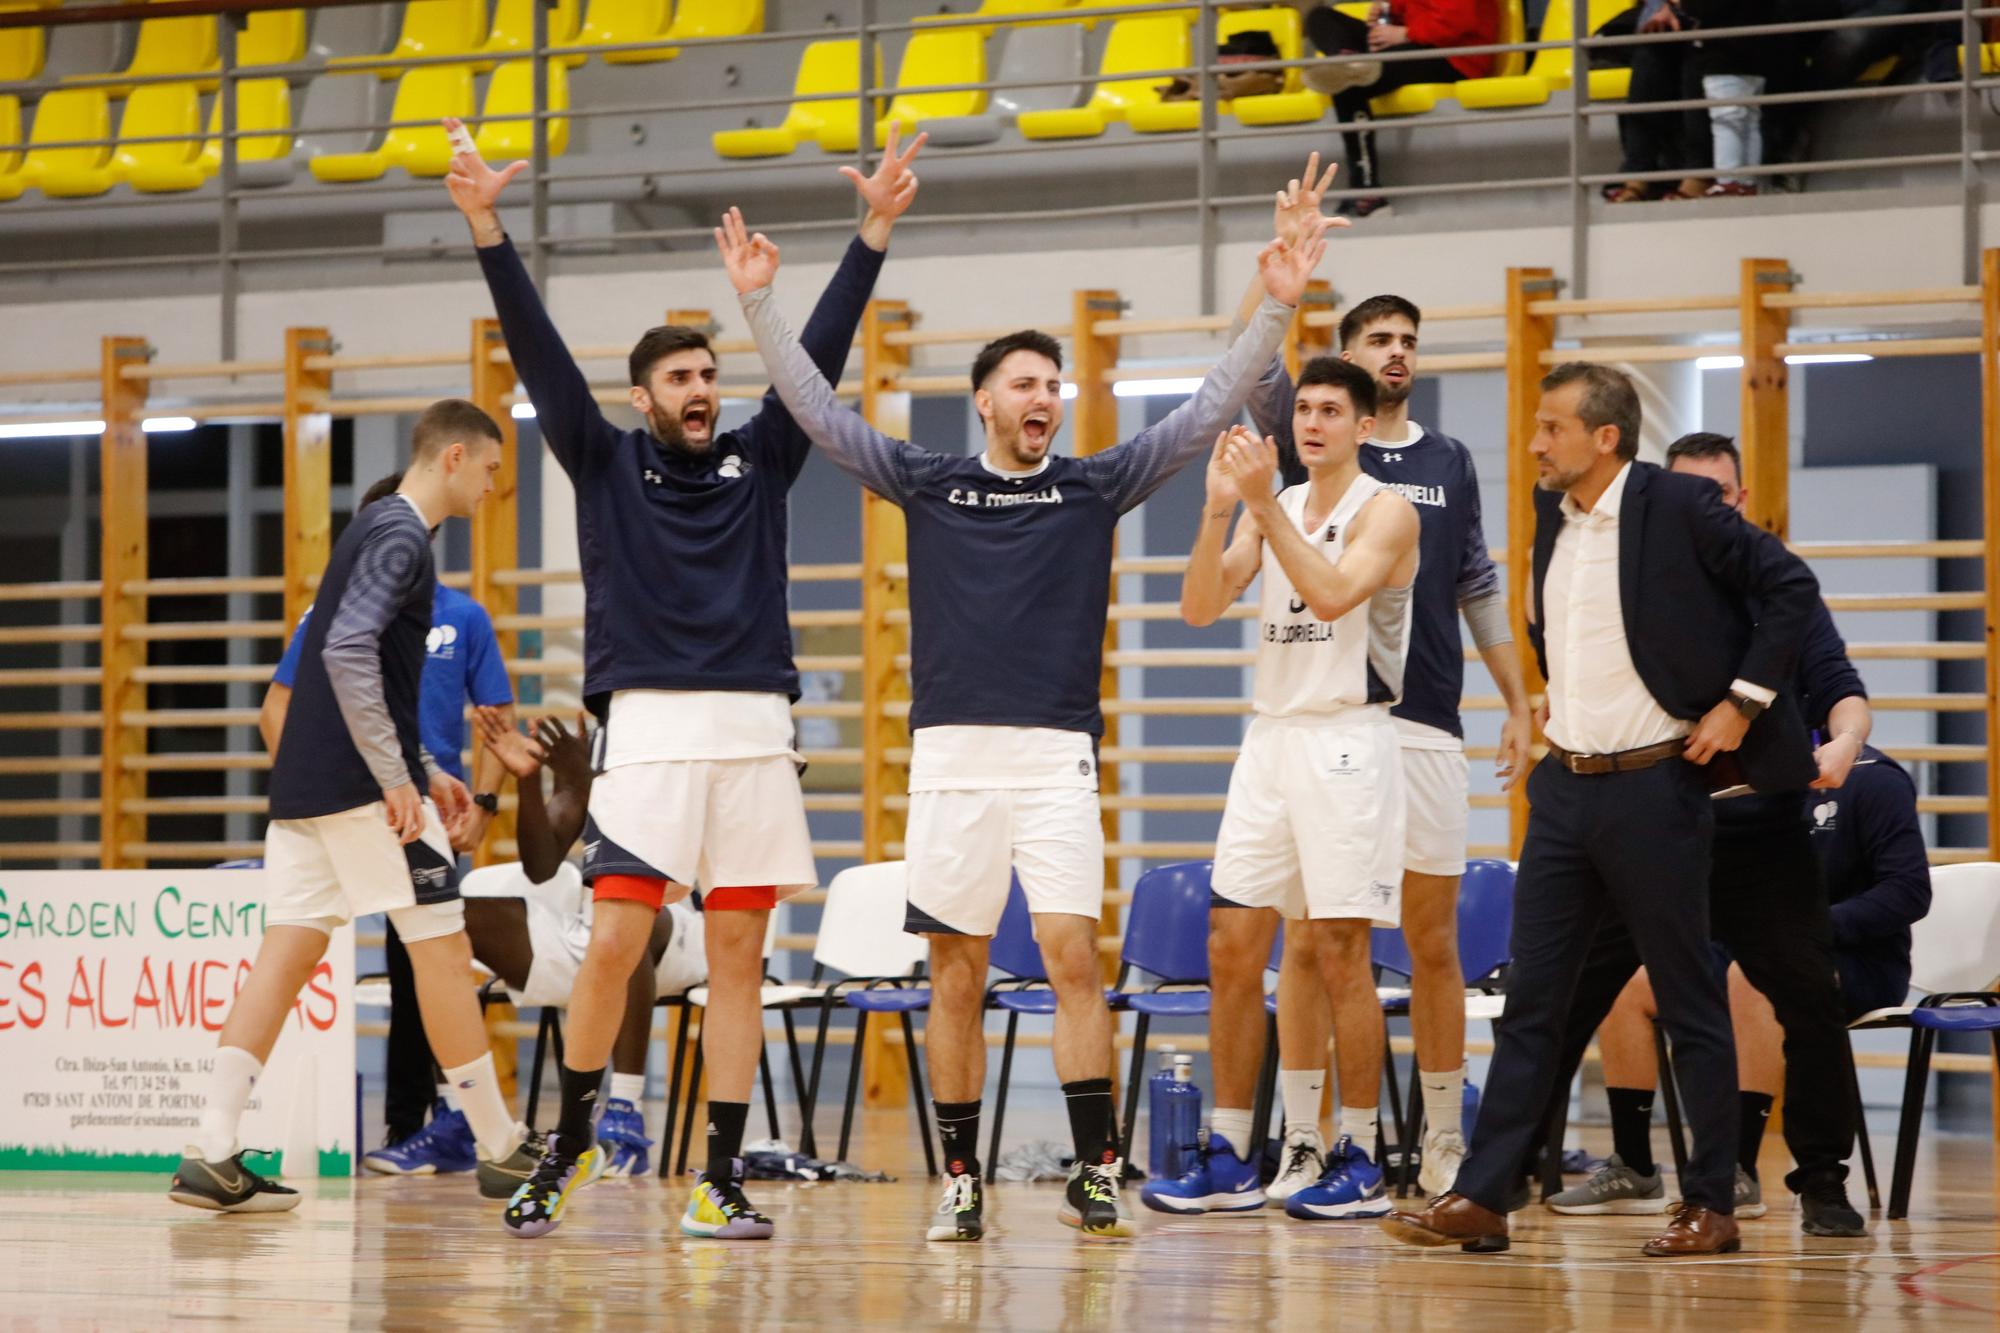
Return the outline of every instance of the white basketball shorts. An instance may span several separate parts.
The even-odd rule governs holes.
[[[989,936],[995,933],[1004,910],[1012,876],[1018,872],[1030,912],[1100,917],[1104,894],[1104,840],[1097,792],[1089,787],[912,791],[905,844],[908,867],[907,931]]]
[[[1468,766],[1462,741],[1441,730],[1398,719],[1397,723],[1407,797],[1406,871],[1452,878],[1465,873],[1469,810]]]
[[[603,875],[666,879],[685,890],[698,883],[705,889],[774,886],[780,901],[814,886],[817,878],[798,771],[789,755],[739,759],[641,762],[621,765],[597,775],[591,790],[585,832],[584,878],[591,882]]]
[[[378,912],[396,913],[398,931],[406,943],[447,935],[463,926],[456,858],[433,802],[423,801],[424,829],[418,840],[402,845],[386,820],[386,805],[380,801],[333,814],[306,819],[270,821],[265,838],[265,872],[270,891],[265,920],[271,925],[308,925],[330,930],[354,918]],[[421,907],[435,909],[420,913],[407,910]]]

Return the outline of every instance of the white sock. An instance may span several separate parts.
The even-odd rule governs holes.
[[[490,1050],[469,1064],[444,1070],[445,1077],[457,1095],[483,1159],[498,1162],[511,1154],[520,1141],[520,1131],[502,1097],[492,1055]]]
[[[222,1163],[235,1156],[238,1150],[237,1133],[241,1118],[264,1065],[247,1051],[240,1048],[220,1046],[216,1052],[206,1100],[191,1153],[211,1163]]]
[[[1462,1065],[1458,1069],[1435,1073],[1421,1070],[1420,1079],[1427,1133],[1433,1134],[1445,1131],[1462,1132],[1463,1110],[1464,1069]]]
[[[645,1073],[627,1074],[612,1072],[610,1098],[622,1100],[632,1103],[636,1107],[643,1102],[646,1084],[646,1077]]]
[[[1251,1128],[1253,1115],[1251,1110],[1217,1108],[1211,1113],[1210,1124],[1211,1133],[1226,1138],[1239,1159],[1249,1161]]]
[[[436,1094],[438,1099],[443,1101],[450,1110],[459,1111],[463,1109],[454,1089],[450,1084],[441,1082],[436,1085]]]
[[[1284,1124],[1286,1135],[1309,1133],[1316,1137],[1319,1133],[1320,1112],[1327,1071],[1321,1068],[1303,1070],[1281,1069],[1279,1078],[1284,1109]]]
[[[1376,1107],[1357,1108],[1342,1106],[1339,1111],[1339,1133],[1351,1139],[1354,1145],[1364,1152],[1372,1155],[1375,1150],[1378,1131]]]

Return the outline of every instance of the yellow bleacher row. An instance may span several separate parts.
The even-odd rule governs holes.
[[[1007,123],[1029,140],[1095,137],[1119,121],[1144,134],[1198,129],[1198,103],[1162,101],[1166,78],[1153,72],[1191,66],[1194,10],[1093,19],[1090,10],[1118,5],[1122,0],[983,0],[976,13],[995,17],[1073,7],[1078,17],[1039,24],[1087,30],[1109,23],[1097,69],[1101,81],[1067,95],[1068,104],[992,113],[986,91],[897,93],[877,117],[878,145],[891,122],[908,132],[923,127],[948,143],[988,142]],[[726,158],[777,156],[814,142],[828,153],[853,152],[859,140],[859,43],[851,39],[814,42],[803,53],[794,84],[794,99],[843,97],[848,100],[794,100],[780,126],[723,131],[713,136],[714,151]],[[1532,108],[1572,85],[1571,50],[1552,48],[1500,56],[1493,76],[1450,83],[1410,85],[1373,100],[1370,111],[1378,118],[1424,114],[1446,99],[1474,109]],[[995,24],[916,32],[907,45],[893,86],[896,90],[987,82],[1009,77],[1004,46],[997,61],[988,55],[994,43],[1018,43],[1032,28]],[[1303,86],[1298,69],[1287,69],[1281,92],[1221,101],[1220,111],[1246,125],[1305,124],[1325,117],[1332,99]],[[1230,9],[1217,17],[1217,39],[1260,29],[1270,34],[1282,60],[1308,58],[1299,11],[1289,6]],[[1591,100],[1622,100],[1629,86],[1629,69],[1590,71]],[[1571,35],[1572,0],[1550,0],[1541,29],[1547,41]],[[1522,0],[1502,0],[1499,40],[1509,44],[1526,40]],[[1632,0],[1587,0],[1587,27],[1592,31],[1631,5]],[[1046,65],[1048,51],[1037,51],[1044,67],[1022,61],[1015,73],[1028,77],[1061,77]],[[1342,10],[1365,16],[1366,4],[1342,4]]]
[[[221,168],[218,29],[213,16],[143,20],[132,59],[123,69],[72,78],[191,76],[184,82],[57,88],[34,101],[31,129],[20,96],[0,94],[0,202],[32,190],[64,199],[100,195],[121,183],[146,194],[197,190]],[[505,57],[532,49],[533,0],[489,0],[461,0],[413,0],[405,5],[396,42],[389,50],[333,57],[318,77],[397,79],[390,120],[425,123],[388,130],[368,151],[315,154],[308,166],[317,179],[333,182],[374,181],[396,166],[416,176],[442,176],[449,167],[449,144],[436,122],[446,115],[477,122],[477,143],[488,158],[518,158],[532,151],[532,62]],[[763,31],[764,0],[560,0],[549,15],[549,40],[553,45],[600,46],[660,42],[649,49],[600,53],[605,63],[632,64],[673,59],[680,52],[667,41],[744,35]],[[280,162],[294,152],[291,81],[277,76],[238,82],[238,155],[244,163]],[[293,64],[306,58],[307,28],[304,10],[254,12],[237,43],[240,66]],[[46,29],[0,29],[0,83],[28,82],[41,76],[46,53]],[[574,53],[549,65],[549,110],[568,109],[567,72],[588,57]],[[469,63],[403,68],[397,61],[462,55]],[[567,145],[567,120],[550,121],[550,151],[560,154]],[[52,7],[55,0],[5,0],[0,9]],[[488,75],[484,101],[477,99],[475,79]],[[204,96],[211,103],[205,130],[200,110]],[[59,146],[79,141],[107,141],[93,146]]]

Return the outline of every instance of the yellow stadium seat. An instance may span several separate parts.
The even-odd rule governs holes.
[[[764,0],[679,0],[672,22],[666,34],[667,38],[694,39],[742,36],[763,32],[765,21]],[[679,49],[669,48],[663,54],[666,59],[680,55]]]
[[[39,27],[0,29],[0,82],[23,82],[35,79],[41,73],[46,57],[46,29]],[[0,5],[0,12],[53,7],[59,0],[8,0]],[[14,113],[18,120],[19,110],[17,103]]]
[[[378,148],[358,153],[326,154],[311,159],[310,168],[315,177],[325,182],[353,182],[379,179],[390,165],[401,166],[412,176],[441,177],[449,172],[451,151],[447,135],[439,121],[446,116],[470,120],[474,111],[474,76],[470,65],[421,66],[404,72],[399,82],[389,119],[412,124],[389,130]]]
[[[577,44],[591,46],[644,42],[664,37],[672,19],[672,0],[590,0],[581,29],[576,39]],[[607,53],[599,57],[607,63],[618,64],[647,63],[672,58],[672,53],[663,48]]]
[[[1476,109],[1502,109],[1546,104],[1553,92],[1571,87],[1572,71],[1568,46],[1538,50],[1524,72],[1462,81],[1454,87],[1460,105]],[[1550,0],[1540,28],[1540,40],[1566,40],[1572,35],[1574,8],[1571,0]],[[1593,100],[1622,100],[1624,94],[1620,79],[1600,79],[1606,75],[1621,75],[1623,85],[1629,88],[1629,70],[1593,70],[1590,89]],[[1588,0],[1586,24],[1591,33],[1631,6],[1630,0]]]
[[[531,51],[533,44],[534,11],[543,0],[496,0],[488,36],[481,48],[481,54],[498,57]],[[548,16],[547,30],[549,45],[566,45],[576,42],[580,15],[579,0],[559,0]],[[572,66],[582,63],[585,57],[578,55],[565,58],[564,63]],[[492,62],[484,62],[480,68],[482,74],[492,68]]]
[[[905,50],[895,84],[899,88],[986,82],[987,78],[986,49],[982,28],[968,26],[915,32]],[[977,115],[984,112],[988,98],[985,91],[963,91],[959,92],[897,93],[875,128],[876,147],[885,146],[889,124],[899,124],[906,142],[924,120]]]
[[[1038,13],[1071,8],[1078,0],[983,0],[974,12],[978,15],[990,15],[998,18],[1017,14]],[[1072,18],[1056,18],[1023,23],[1005,25],[1009,27],[1032,27],[1074,22]],[[989,34],[994,30],[989,27],[981,30]]]
[[[1591,69],[1588,78],[1589,97],[1592,102],[1625,100],[1629,93],[1631,73],[1630,67]]]
[[[2000,44],[1992,43],[1982,43],[1980,49],[1980,75],[1991,75],[2000,71]],[[1965,60],[1964,49],[1961,44],[1957,53],[1957,66],[1962,72]]]
[[[0,201],[8,201],[19,197],[27,188],[28,180],[24,167],[24,154],[19,148],[0,148]],[[23,129],[19,97],[6,95],[0,97],[0,143],[18,144],[22,143]]]
[[[121,73],[137,76],[184,74],[201,75],[200,91],[211,92],[219,85],[214,75],[221,65],[218,32],[214,18],[202,17],[142,21],[133,59]],[[266,10],[251,13],[237,40],[236,63],[239,67],[293,63],[304,59],[307,41],[306,16],[304,10]],[[129,85],[110,86],[112,97],[124,97],[133,90]]]
[[[399,58],[429,57],[478,53],[488,36],[486,0],[411,0],[405,6],[397,41],[389,51],[377,54],[336,57],[328,62],[331,68],[368,68],[384,79],[393,78],[402,72],[394,63]]]
[[[141,176],[153,179],[191,171],[197,174],[196,185],[200,184],[198,162],[202,130],[199,84],[191,83],[149,84],[134,88],[126,99],[119,132],[120,142],[107,169],[117,180],[132,180]],[[160,139],[164,136],[180,136],[167,141],[129,142],[136,139]]]
[[[1139,77],[1098,82],[1089,101],[1083,107],[1025,112],[1016,123],[1023,137],[1036,140],[1091,137],[1103,133],[1110,123],[1127,119],[1134,106],[1158,104],[1163,81],[1159,76]],[[1171,13],[1122,18],[1113,22],[1098,72],[1109,75],[1145,70],[1153,71],[1190,65],[1190,15],[1177,10]]]
[[[106,192],[112,183],[106,170],[112,156],[110,95],[101,88],[63,89],[44,94],[36,106],[24,168],[30,183],[47,195],[58,197],[84,197]],[[38,146],[78,140],[103,140],[99,145],[87,147],[48,147]]]
[[[858,91],[860,71],[859,42],[854,39],[831,39],[810,43],[803,52],[793,91],[794,97],[846,94],[843,99],[793,102],[779,127],[753,127],[716,133],[711,139],[718,155],[727,158],[748,158],[787,155],[806,142],[815,141],[828,152],[852,152],[859,143]],[[878,47],[874,61],[879,79],[880,52]]]
[[[256,164],[283,163],[291,151],[289,86],[281,76],[244,80],[237,85],[237,130],[275,130],[281,133],[255,135],[236,139],[239,171],[254,170]],[[197,189],[220,172],[222,105],[219,97],[212,99],[206,134],[197,153],[183,161],[177,154],[135,153],[133,148],[120,147],[120,178],[140,193],[170,193]],[[130,133],[131,109],[128,105],[126,133]]]
[[[1301,87],[1297,69],[1283,70],[1283,88],[1277,93],[1222,101],[1219,108],[1249,124],[1297,123],[1322,118],[1331,100]],[[1297,10],[1288,6],[1230,11],[1218,16],[1216,28],[1218,44],[1225,43],[1240,33],[1262,31],[1270,33],[1281,60],[1299,59],[1303,43],[1302,18]],[[1129,111],[1128,122],[1135,131],[1149,133],[1198,130],[1199,126],[1199,103],[1194,101],[1140,103]]]
[[[304,10],[260,10],[250,14],[244,31],[237,37],[236,63],[242,67],[294,63],[304,59],[307,47],[307,17]]]
[[[501,63],[489,80],[475,141],[481,156],[491,163],[532,157],[533,151],[533,120],[527,116],[533,110],[533,63],[525,59]],[[548,67],[548,106],[553,112],[569,109],[568,70],[561,62],[551,62]],[[559,156],[567,149],[569,124],[566,117],[548,120],[549,149],[551,156]]]

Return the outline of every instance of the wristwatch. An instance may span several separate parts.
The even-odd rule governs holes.
[[[473,804],[490,815],[497,815],[499,802],[497,793],[489,792],[474,794],[472,800]]]
[[[1765,703],[1739,692],[1731,691],[1727,698],[1746,721],[1753,721],[1768,707]]]

